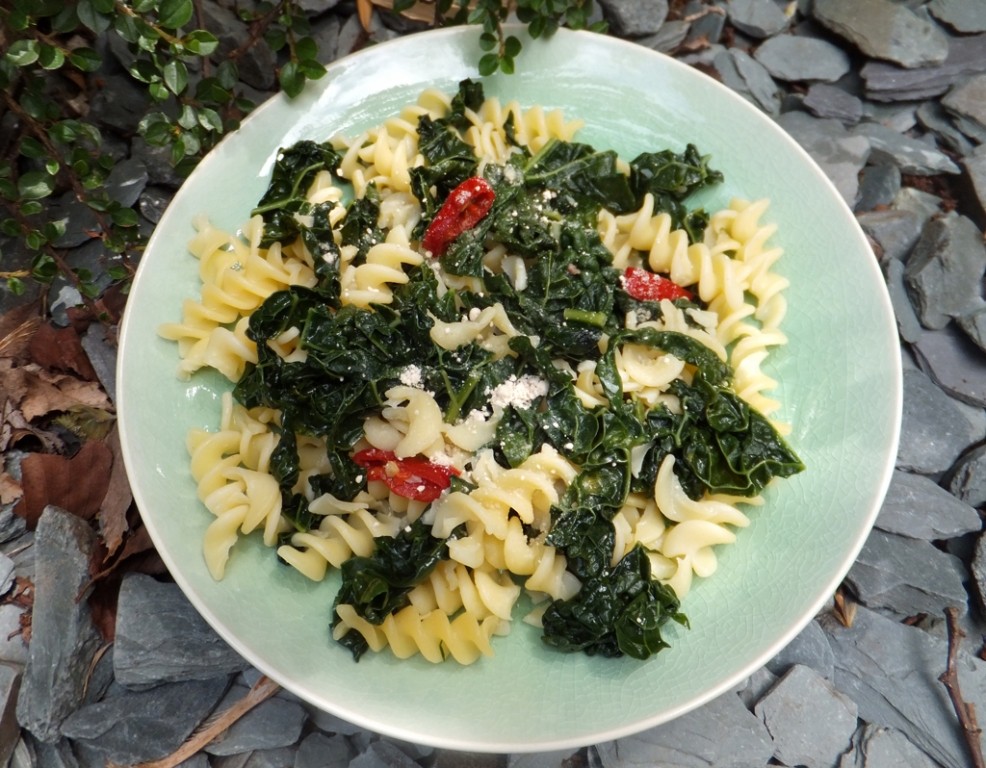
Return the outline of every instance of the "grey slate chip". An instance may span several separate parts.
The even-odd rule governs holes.
[[[978,143],[986,142],[986,74],[978,74],[968,79],[950,90],[941,100],[941,105],[952,114],[957,126],[960,130]]]
[[[868,0],[864,3],[853,0],[814,0],[813,17],[830,30],[854,44],[864,53],[874,58],[896,62],[906,67],[942,64],[948,54],[949,42],[947,37],[936,24],[923,18],[905,5],[887,0]]]
[[[787,112],[778,118],[777,123],[795,139],[811,156],[836,187],[842,197],[850,207],[854,207],[858,194],[859,174],[866,163],[871,150],[869,140],[863,137],[851,135],[842,124],[834,120],[820,120],[802,112]]]
[[[36,528],[33,548],[35,553],[34,597],[31,644],[17,702],[17,717],[21,725],[42,741],[51,742],[60,736],[63,721],[74,713],[83,700],[87,674],[100,642],[88,604],[76,598],[90,579],[89,566],[96,543],[95,535],[88,523],[64,510],[49,505],[44,510]]]
[[[726,6],[729,19],[736,28],[753,37],[760,39],[776,35],[787,27],[790,22],[789,18],[779,6],[772,0],[729,0]]]
[[[874,163],[891,163],[897,166],[903,173],[926,176],[942,173],[959,173],[960,169],[951,158],[936,147],[933,143],[903,135],[899,132],[879,123],[863,122],[852,129],[853,135],[862,136],[868,140],[872,149],[870,160]]]
[[[218,738],[206,746],[205,751],[211,755],[232,755],[258,750],[268,750],[291,746],[298,742],[307,718],[304,708],[299,704],[276,695],[259,704],[238,720]],[[248,694],[249,687],[234,684],[217,707],[217,711],[222,711],[231,706]]]
[[[816,621],[812,621],[781,651],[766,664],[766,668],[776,675],[781,676],[785,674],[794,666],[799,665],[809,668],[826,680],[831,680],[834,675],[834,660],[831,646],[825,633]]]
[[[971,33],[986,32],[986,2],[982,0],[932,0],[928,3],[927,8],[931,15],[957,32],[966,34]]]
[[[730,692],[718,697],[702,707],[664,724],[635,735],[596,745],[601,768],[635,768],[639,766],[665,765],[686,767],[715,766],[719,768],[746,768],[750,766],[765,765],[774,753],[774,747],[769,733],[760,719],[748,711],[738,696]]]
[[[892,612],[902,617],[914,616],[920,614],[937,614],[945,606],[953,606],[962,616],[967,610],[967,595],[963,582],[965,570],[960,559],[937,548],[927,541],[898,536],[878,529],[872,531],[846,578],[858,600],[868,607]]]
[[[116,677],[121,684],[132,687],[155,685],[164,682],[207,679],[244,670],[249,666],[205,621],[175,584],[162,582],[144,574],[129,574],[121,585],[118,609],[114,661]]]
[[[896,464],[898,469],[931,475],[947,471],[962,453],[986,437],[986,415],[981,408],[974,408],[949,397],[923,372],[910,368],[903,373],[904,396],[901,435]]]
[[[842,88],[822,82],[816,82],[810,86],[803,102],[805,108],[817,117],[824,119],[836,119],[847,125],[853,125],[859,122],[863,114],[863,105],[860,99]]]
[[[878,101],[909,101],[932,98],[944,93],[951,87],[970,75],[986,71],[986,34],[950,38],[948,55],[943,63],[925,67],[907,68],[881,61],[869,61],[862,67],[861,74],[865,82],[867,98]]]
[[[953,468],[951,477],[948,484],[949,490],[958,498],[973,507],[981,507],[986,504],[986,444],[975,448],[960,458]]]
[[[943,390],[953,397],[974,406],[986,407],[986,358],[982,352],[956,324],[950,324],[941,330],[922,332],[914,342],[912,347],[918,356],[921,366]]]
[[[980,231],[970,219],[953,211],[929,222],[908,258],[905,277],[916,310],[924,326],[933,330],[944,328],[952,318],[958,318],[979,310],[984,306],[981,286],[986,267],[986,248]]]
[[[754,56],[775,78],[787,81],[815,81],[834,82],[850,71],[850,57],[838,47],[822,39],[790,34],[782,34],[767,40],[756,49]]]
[[[599,0],[599,4],[613,32],[618,35],[633,38],[653,34],[659,31],[668,14],[669,6],[667,0]]]
[[[876,521],[876,527],[886,532],[929,541],[955,538],[979,530],[981,523],[977,512],[973,507],[957,498],[933,480],[925,476],[895,470]]]
[[[96,750],[114,762],[127,765],[161,758],[176,750],[194,729],[216,706],[228,686],[228,677],[215,677],[209,680],[164,684],[145,691],[118,690],[100,701],[80,708],[64,721],[63,734]]]
[[[857,726],[857,707],[851,699],[838,691],[814,670],[800,665],[794,665],[756,706],[754,712],[763,720],[775,743],[775,757],[786,765],[804,766],[808,768],[830,768],[848,748]]]
[[[947,641],[920,628],[904,625],[859,605],[851,627],[847,629],[829,618],[824,625],[836,654],[836,687],[857,703],[860,718],[867,723],[893,728],[901,732],[915,745],[945,768],[968,768],[967,751],[945,689],[936,678],[944,668],[947,652]],[[963,697],[980,711],[986,703],[986,663],[960,651],[958,661]]]

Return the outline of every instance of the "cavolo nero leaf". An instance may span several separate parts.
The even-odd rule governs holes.
[[[420,519],[400,530],[395,537],[378,537],[373,554],[364,557],[354,556],[341,565],[342,584],[336,596],[335,605],[345,604],[353,606],[357,614],[371,623],[379,625],[392,613],[407,605],[407,594],[447,556],[447,540],[432,536],[430,527]],[[358,632],[350,631],[339,640],[351,652],[357,661],[368,647],[365,638]],[[333,627],[338,623],[338,617],[333,609]]]
[[[319,143],[309,140],[302,140],[290,147],[279,151],[267,189],[251,215],[262,215],[264,223],[264,233],[261,244],[264,248],[276,241],[289,243],[306,228],[299,218],[314,214],[315,208],[306,200],[306,194],[319,171],[334,172],[340,163],[340,155],[327,143]]]

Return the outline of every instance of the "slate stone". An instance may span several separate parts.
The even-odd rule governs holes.
[[[205,751],[212,755],[234,755],[261,749],[265,750],[292,746],[298,741],[307,718],[304,708],[296,702],[273,696],[255,707],[231,726],[223,735],[205,747]],[[250,691],[247,686],[237,685],[231,688],[217,708],[221,712],[243,698]]]
[[[838,691],[824,678],[809,667],[794,665],[756,706],[754,712],[765,724],[774,741],[775,750],[774,755],[782,764],[804,766],[808,768],[830,768],[847,749],[857,726],[857,707],[851,699]]]
[[[919,749],[903,734],[895,729],[866,724],[863,730],[859,749],[863,762],[861,768],[936,768],[936,763],[926,754]]]
[[[809,88],[803,102],[804,107],[817,117],[824,119],[835,119],[847,125],[853,125],[859,122],[863,113],[863,105],[859,98],[839,87],[822,82],[815,82]]]
[[[660,52],[670,54],[677,50],[682,43],[686,40],[691,26],[689,22],[682,20],[672,20],[664,23],[658,32],[635,39],[636,43]]]
[[[330,736],[319,732],[315,732],[306,736],[297,749],[294,768],[347,768],[356,754],[346,737],[341,735],[334,735]]]
[[[66,738],[50,744],[38,741],[33,745],[36,762],[36,768],[80,768],[80,762],[74,751],[70,742]]]
[[[902,341],[913,344],[925,333],[912,304],[908,293],[904,276],[905,266],[900,260],[892,259],[885,264],[886,282],[889,296],[894,313],[899,336]]]
[[[298,748],[294,746],[281,748],[257,750],[230,756],[214,756],[207,760],[207,764],[213,768],[293,768]]]
[[[82,347],[94,370],[100,383],[112,402],[116,400],[116,388],[115,377],[117,357],[117,347],[108,341],[107,336],[109,330],[100,323],[92,323],[83,334],[81,340]]]
[[[602,768],[622,768],[639,765],[698,766],[716,766],[720,768],[746,768],[750,766],[765,765],[775,752],[771,736],[761,720],[750,712],[735,693],[725,693],[703,706],[664,724],[635,735],[600,744],[596,748]]]
[[[955,538],[979,530],[981,526],[979,515],[973,507],[961,500],[929,478],[924,476],[895,470],[874,526],[885,532],[930,541]]]
[[[932,330],[941,329],[952,319],[977,311],[984,306],[981,290],[983,276],[986,271],[986,248],[980,231],[970,219],[953,211],[928,223],[908,259],[905,275],[912,300],[924,326]]]
[[[919,217],[922,232],[929,221],[940,213],[943,207],[941,198],[931,193],[925,192],[914,187],[904,186],[891,206],[893,210],[910,212]]]
[[[977,599],[980,611],[986,610],[986,535],[981,534],[976,539],[974,546],[973,555],[970,562],[970,571],[973,578],[973,593]]]
[[[752,711],[756,704],[776,683],[779,676],[765,666],[757,670],[736,689],[737,694],[748,710]]]
[[[860,70],[866,85],[866,98],[878,101],[910,101],[932,98],[944,93],[951,87],[968,76],[986,71],[986,34],[954,38],[949,39],[949,52],[943,64],[909,69],[885,62],[873,61],[867,62]]]
[[[246,24],[231,10],[216,3],[202,3],[202,23],[205,28],[216,36],[219,42],[214,58],[220,62],[234,50],[238,49],[250,40],[250,31]],[[261,38],[254,44],[245,47],[237,62],[237,70],[240,79],[252,87],[262,90],[271,90],[276,84],[277,61],[274,54],[267,42]]]
[[[558,751],[509,755],[506,764],[506,768],[559,768],[573,757],[573,750],[562,750]],[[485,765],[489,768],[499,768],[499,763],[495,762],[498,756],[494,755],[487,755]],[[470,768],[482,768],[483,764],[478,761]],[[455,766],[455,768],[467,768],[463,763]],[[451,764],[447,764],[448,768],[452,768]]]
[[[823,625],[830,637],[836,660],[836,687],[857,703],[860,718],[865,722],[896,729],[944,768],[969,768],[966,747],[945,689],[937,679],[947,657],[947,641],[916,627],[911,627],[880,615],[864,606],[858,606],[851,628],[847,628],[826,615]],[[979,712],[986,701],[986,663],[961,650],[957,660],[964,700],[974,704]]]
[[[20,733],[20,727],[16,717],[16,705],[22,670],[14,665],[0,662],[0,765],[7,765]]]
[[[986,445],[976,447],[961,458],[955,466],[948,484],[949,490],[959,499],[973,507],[981,507],[986,504]]]
[[[850,71],[851,64],[849,56],[838,47],[822,39],[788,34],[782,34],[767,40],[756,49],[754,56],[768,71],[775,78],[786,81],[815,81],[834,82]]]
[[[912,104],[891,103],[887,104],[863,101],[863,118],[861,122],[877,124],[900,134],[907,134],[918,125],[916,105]]]
[[[840,194],[850,207],[854,207],[858,194],[858,177],[869,156],[871,143],[865,138],[851,135],[842,124],[834,120],[820,120],[802,112],[790,112],[781,115],[776,122],[786,131],[806,150],[834,184]]]
[[[56,248],[73,248],[86,243],[101,232],[101,227],[96,213],[87,205],[79,200],[71,191],[61,196],[54,205],[50,207],[48,213],[51,221],[63,227],[63,233],[52,242]]]
[[[963,452],[986,437],[986,416],[981,408],[973,408],[950,397],[934,384],[926,374],[913,368],[903,372],[903,385],[904,397],[900,443],[896,463],[898,469],[930,475],[947,471]]]
[[[890,611],[902,617],[914,616],[922,613],[936,615],[946,606],[956,607],[962,616],[967,610],[967,595],[963,582],[966,574],[961,559],[938,549],[930,542],[895,535],[877,529],[872,531],[846,578],[858,601],[871,608]]]
[[[152,102],[146,87],[128,74],[122,73],[117,74],[111,73],[103,76],[100,87],[93,95],[89,102],[88,119],[102,128],[108,128],[127,136],[137,133],[140,121],[150,110]]]
[[[942,64],[948,54],[949,42],[947,37],[936,24],[922,17],[904,5],[887,0],[868,0],[864,4],[854,0],[816,0],[813,7],[814,18],[827,28],[849,41],[870,57],[892,61],[908,67]]]
[[[209,680],[163,684],[149,690],[135,691],[120,688],[100,701],[78,708],[63,723],[63,735],[102,753],[109,760],[122,764],[132,764],[161,758],[177,749],[189,735],[214,709],[227,688],[229,678],[218,676]]]
[[[961,161],[963,172],[963,178],[970,194],[965,197],[970,206],[970,215],[980,228],[986,228],[986,143],[964,156]]]
[[[932,0],[926,7],[932,16],[955,31],[964,34],[986,32],[986,3],[981,0]]]
[[[612,32],[618,36],[634,38],[657,33],[668,15],[669,7],[667,0],[599,0],[599,4]]]
[[[714,12],[722,9],[720,5],[710,6],[703,2],[694,0],[686,6],[685,11],[686,16],[692,19],[686,41],[692,45],[701,43],[710,44],[720,43],[727,18],[727,13]]]
[[[966,334],[973,343],[981,350],[986,351],[986,308],[985,308],[958,318],[958,325]]]
[[[400,750],[399,748],[387,741],[376,741],[370,745],[367,750],[352,760],[349,764],[349,768],[420,768],[420,764]]]
[[[812,621],[781,651],[766,664],[766,668],[777,676],[783,676],[793,667],[797,665],[809,668],[826,680],[834,679],[834,661],[831,646],[826,635],[817,622]]]
[[[127,574],[121,585],[117,615],[114,666],[117,680],[123,685],[134,687],[187,680],[201,680],[237,672],[249,666],[206,622],[174,583],[158,581],[149,575]]]
[[[84,696],[87,673],[100,643],[99,635],[94,626],[88,604],[76,598],[89,582],[89,566],[97,539],[88,523],[60,508],[48,506],[43,511],[36,528],[33,547],[35,552],[34,597],[31,643],[17,702],[17,717],[21,725],[42,741],[51,742],[59,737],[63,721],[76,710]]]
[[[938,101],[925,101],[918,107],[915,114],[921,126],[927,131],[933,133],[941,146],[963,156],[973,151],[974,146],[970,139],[956,127],[951,117],[947,114]],[[963,163],[960,158],[959,165]]]
[[[901,173],[899,168],[890,164],[875,164],[866,166],[863,170],[861,176],[856,210],[871,210],[878,207],[887,207],[892,203],[901,188]]]
[[[148,180],[148,171],[143,162],[135,158],[128,158],[114,165],[107,177],[104,184],[105,190],[110,199],[125,207],[131,207],[136,203]]]
[[[986,74],[980,74],[971,77],[967,80],[951,89],[941,100],[942,106],[952,114],[957,126],[960,130],[978,143],[986,142]]]
[[[733,26],[754,38],[759,39],[770,37],[779,33],[787,27],[791,20],[773,0],[729,0],[726,6],[729,19]]]
[[[905,136],[897,131],[877,123],[865,122],[854,127],[851,132],[857,136],[863,136],[869,141],[872,149],[870,160],[874,163],[893,163],[904,173],[922,176],[935,175],[941,173],[959,173],[960,169],[948,155],[936,148],[933,143]]]
[[[764,66],[742,50],[732,49],[728,52],[734,63],[735,69],[738,75],[742,79],[744,86],[742,92],[749,96],[753,103],[769,115],[776,116],[780,110],[780,92],[777,85]]]
[[[905,259],[920,237],[925,221],[919,214],[909,210],[892,209],[868,212],[857,213],[857,220],[863,230],[879,247],[877,254],[881,264],[887,265],[893,261],[901,261]],[[895,196],[894,202],[899,200],[899,196]]]
[[[953,397],[969,404],[986,407],[986,355],[954,323],[941,330],[923,332],[913,345],[921,366],[941,388]]]

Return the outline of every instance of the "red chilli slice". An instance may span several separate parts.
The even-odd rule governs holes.
[[[639,267],[629,267],[625,270],[622,280],[624,289],[631,297],[640,301],[659,301],[665,299],[672,301],[683,298],[690,300],[694,300],[694,294],[690,291],[664,276]]]
[[[494,188],[482,177],[471,177],[460,184],[450,193],[426,230],[421,246],[435,256],[440,256],[457,237],[476,226],[489,212],[495,200]]]
[[[353,457],[353,461],[358,465],[367,469],[368,480],[382,481],[397,495],[417,501],[430,502],[438,498],[450,485],[451,476],[460,474],[456,468],[415,457],[399,459],[393,452],[374,448],[357,452]]]

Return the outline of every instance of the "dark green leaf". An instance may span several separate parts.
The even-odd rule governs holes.
[[[55,179],[45,171],[36,171],[25,172],[18,180],[18,192],[22,200],[35,200],[42,199],[49,196],[53,192],[55,184]]]
[[[215,52],[218,46],[218,39],[211,33],[206,30],[198,29],[191,32],[181,39],[185,48],[190,52],[199,56],[208,56]]]
[[[98,70],[102,62],[101,58],[98,53],[94,49],[85,47],[79,47],[71,51],[68,57],[71,65],[83,72],[93,72]]]
[[[158,24],[167,29],[177,29],[182,27],[190,21],[194,12],[194,8],[192,0],[161,0],[158,13]]]
[[[28,66],[38,61],[40,50],[40,45],[36,39],[20,39],[14,41],[8,49],[5,55],[6,59],[16,66],[21,67]]]

